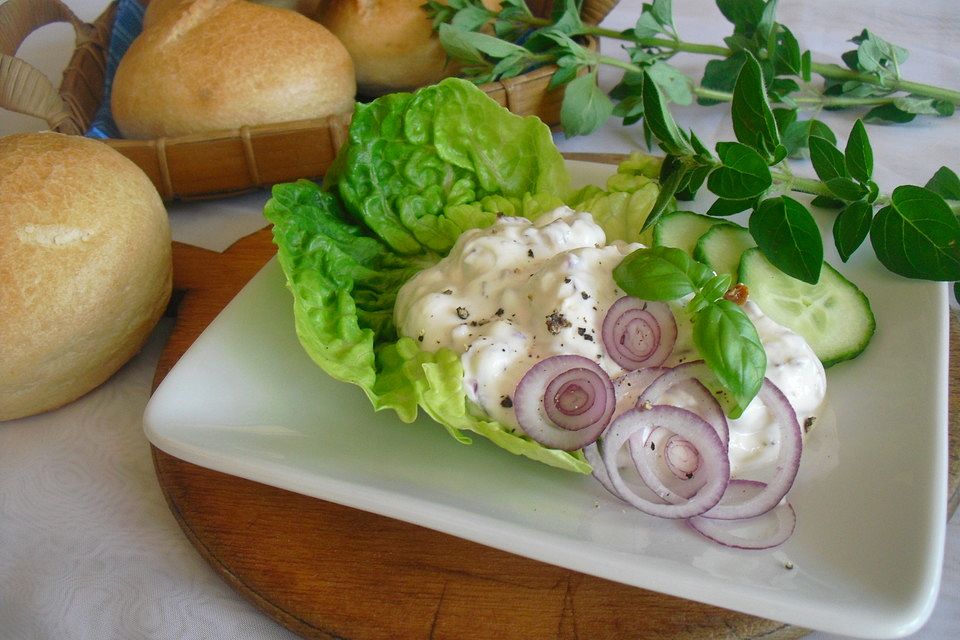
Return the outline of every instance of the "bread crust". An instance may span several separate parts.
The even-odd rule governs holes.
[[[320,21],[341,40],[354,60],[359,93],[364,96],[376,96],[395,91],[407,91],[436,82],[445,77],[456,73],[457,66],[449,62],[446,53],[435,34],[428,16],[421,7],[423,0],[343,0],[336,2],[328,2],[319,15]]]
[[[169,223],[163,203],[149,178],[132,162],[102,142],[79,137],[48,132],[11,135],[0,139],[0,421],[18,418],[63,406],[104,382],[140,349],[167,306],[171,291],[172,265]]]
[[[118,65],[111,94],[111,106],[115,120],[124,138],[148,139],[316,118],[352,111],[356,89],[353,61],[342,44],[323,25],[295,12],[240,0],[197,0],[172,7],[136,38]]]

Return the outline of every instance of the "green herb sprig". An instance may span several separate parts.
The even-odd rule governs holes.
[[[666,154],[660,173],[661,193],[643,228],[651,227],[676,199],[692,199],[704,185],[716,198],[706,213],[720,217],[749,211],[749,232],[770,262],[787,274],[808,283],[817,283],[824,255],[823,240],[809,208],[792,193],[813,194],[812,205],[838,210],[831,234],[844,262],[868,239],[880,261],[892,272],[911,278],[946,281],[960,281],[960,178],[944,166],[923,186],[903,185],[884,196],[873,178],[873,153],[864,122],[876,119],[903,123],[918,115],[952,115],[960,93],[907,81],[900,76],[907,52],[865,30],[853,40],[858,47],[842,57],[848,69],[813,61],[788,28],[775,21],[776,0],[716,0],[718,7],[735,28],[722,47],[683,42],[673,24],[671,0],[656,0],[644,6],[634,28],[619,33],[582,23],[576,1],[558,1],[549,20],[533,16],[522,0],[505,0],[498,15],[483,9],[477,0],[450,0],[449,6],[428,3],[447,51],[467,51],[467,76],[485,80],[520,74],[532,64],[557,64],[551,85],[567,84],[561,117],[567,135],[587,134],[603,124],[611,115],[623,118],[625,124],[641,123],[649,147],[656,143]],[[670,103],[690,104],[695,98],[704,103],[721,99],[729,102],[736,141],[720,141],[712,151],[691,131],[682,130],[671,115]],[[816,119],[798,120],[798,109],[806,104],[832,108],[866,106],[870,109],[852,128],[843,151],[830,127]],[[629,42],[630,62],[603,56],[580,45],[575,38],[586,34],[620,38]],[[699,87],[666,61],[680,50],[720,57],[708,63]],[[597,85],[596,67],[604,63],[625,71],[621,81],[608,96]],[[817,178],[794,176],[786,159],[808,153]],[[827,80],[826,90],[810,101],[800,87],[815,72]],[[505,49],[504,38],[523,40]],[[492,23],[493,34],[476,31]]]
[[[766,99],[759,63],[749,56],[735,82],[732,115],[737,142],[718,142],[713,155],[694,135],[678,128],[655,82],[647,76],[643,85],[645,109],[644,127],[668,155],[661,168],[661,194],[645,225],[652,225],[669,206],[672,197],[692,197],[704,185],[717,197],[707,214],[722,216],[749,210],[749,231],[769,261],[789,276],[814,284],[818,281],[824,253],[822,237],[808,206],[787,194],[796,192],[814,195],[813,204],[838,209],[832,232],[841,259],[846,261],[868,238],[880,262],[893,272],[911,278],[946,281],[960,280],[960,223],[955,212],[960,206],[960,180],[952,170],[942,166],[925,186],[897,186],[889,196],[883,195],[873,179],[873,151],[862,120],[855,123],[842,152],[836,145],[836,137],[823,135],[825,124],[808,135],[809,154],[818,179],[793,176],[785,160],[787,152],[774,115]]]
[[[644,4],[633,28],[619,31],[583,23],[576,0],[557,1],[550,19],[534,16],[523,0],[503,0],[500,12],[488,11],[479,0],[452,0],[447,4],[429,0],[425,5],[449,54],[466,64],[465,75],[479,83],[513,77],[537,64],[556,63],[559,69],[551,80],[554,86],[574,81],[582,70],[593,76],[597,67],[604,65],[621,69],[625,75],[608,96],[598,89],[588,90],[589,81],[581,79],[571,103],[596,105],[587,112],[570,106],[563,123],[565,130],[588,133],[602,125],[611,114],[622,118],[627,125],[642,118],[641,75],[648,72],[671,103],[686,105],[696,101],[703,105],[732,101],[734,80],[750,55],[760,63],[769,100],[777,106],[777,119],[788,140],[804,141],[803,131],[812,125],[797,119],[798,109],[826,109],[867,108],[863,121],[903,123],[920,116],[951,116],[960,102],[960,91],[907,80],[901,74],[909,52],[865,29],[850,39],[857,46],[841,56],[844,65],[813,60],[810,51],[802,49],[791,29],[776,20],[777,0],[716,0],[717,7],[734,29],[719,45],[683,41],[673,22],[672,0],[656,0]],[[589,35],[623,41],[629,62],[584,49],[575,38]],[[680,52],[711,56],[698,83],[668,62]],[[809,85],[814,74],[825,81],[822,90]]]
[[[709,268],[679,249],[668,247],[640,248],[627,256],[614,270],[614,278],[620,288],[630,295],[646,300],[671,301],[693,294],[684,307],[692,321],[694,345],[725,393],[718,394],[726,401],[727,411],[732,418],[739,417],[759,391],[766,371],[766,354],[754,325],[739,305],[724,297],[731,284],[731,275],[717,275]]]

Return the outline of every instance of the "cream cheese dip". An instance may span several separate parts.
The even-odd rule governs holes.
[[[607,245],[605,233],[589,214],[561,207],[534,220],[502,216],[490,227],[463,232],[447,257],[409,280],[398,293],[393,315],[400,334],[418,340],[426,351],[447,348],[461,354],[465,394],[474,411],[521,433],[511,401],[519,380],[536,362],[555,355],[574,354],[594,360],[614,379],[627,372],[608,356],[600,338],[600,328],[609,307],[625,293],[613,281],[612,272],[625,256],[642,245],[615,241]],[[801,423],[817,415],[825,398],[825,374],[819,361],[803,339],[769,319],[751,302],[745,307],[767,351],[767,377],[779,386],[794,407]],[[739,419],[730,421],[730,457],[734,472],[775,458],[777,430],[760,401],[755,400]],[[690,324],[684,314],[677,314],[678,341],[667,367],[697,357],[692,345]]]

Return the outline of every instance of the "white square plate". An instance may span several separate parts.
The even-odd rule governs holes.
[[[939,586],[946,514],[948,312],[946,285],[908,281],[883,271],[865,248],[842,270],[870,296],[879,326],[872,345],[860,358],[828,370],[828,392],[837,421],[825,421],[810,433],[801,474],[790,496],[799,518],[794,536],[779,549],[757,552],[731,550],[704,540],[680,523],[657,520],[624,507],[591,479],[510,455],[477,436],[472,446],[459,445],[427,417],[407,426],[389,412],[374,413],[360,389],[332,380],[308,358],[295,336],[291,297],[276,259],[271,260],[214,321],[165,378],[147,406],[143,424],[151,442],[169,454],[201,466],[428,527],[525,556],[616,581],[814,629],[863,637],[897,637],[916,631],[930,615]],[[612,167],[571,161],[570,167],[578,182],[602,184]]]

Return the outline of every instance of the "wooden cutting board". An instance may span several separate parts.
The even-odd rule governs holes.
[[[534,561],[421,527],[212,471],[174,458],[154,447],[152,451],[158,481],[170,508],[190,542],[229,585],[279,623],[305,638],[346,639],[590,638],[755,639],[776,640],[802,637],[807,630],[653,592],[626,586]],[[275,252],[269,231],[263,230],[241,240],[221,254],[174,242],[175,327],[161,357],[154,383],[158,384],[214,317]],[[951,318],[950,427],[950,482],[951,512],[958,499],[958,437],[960,324]],[[579,155],[577,159],[608,159]]]

